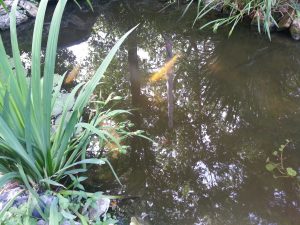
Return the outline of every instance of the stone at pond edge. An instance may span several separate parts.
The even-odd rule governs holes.
[[[36,225],[48,225],[48,223],[43,220],[39,220]]]
[[[110,199],[106,198],[101,198],[96,201],[96,205],[93,209],[93,207],[90,207],[88,210],[89,218],[93,220],[99,218],[107,212],[110,205]]]
[[[110,199],[106,198],[101,198],[96,201],[96,203],[93,209],[93,206],[87,205],[87,209],[85,210],[91,220],[96,220],[105,215],[107,212],[110,206]],[[17,188],[8,189],[1,192],[0,193],[0,212],[6,204],[18,193],[23,190],[19,187],[15,187]],[[50,194],[41,193],[40,198],[44,205],[40,205],[42,211],[44,211],[45,207],[49,208],[51,204],[57,197]],[[18,207],[19,207],[27,202],[29,197],[28,192],[25,191],[16,198],[13,203],[13,206]],[[37,224],[40,225],[48,225],[48,223],[43,220],[37,209],[33,209],[32,216],[38,219],[40,219],[39,220]],[[74,223],[69,222],[68,220],[64,220],[61,224],[62,225],[73,225]],[[75,225],[79,225],[82,223],[78,223],[76,222],[75,221]]]
[[[31,17],[33,18],[36,17],[38,8],[37,7],[34,3],[25,0],[21,0],[18,4],[18,9],[16,13],[16,23],[17,25],[21,24],[25,22]],[[0,30],[4,30],[9,29],[10,25],[10,22],[9,15],[4,9],[1,5],[0,8]],[[13,2],[7,0],[3,2],[5,3],[5,4],[8,8],[9,11]]]
[[[67,21],[64,21],[69,25],[67,26],[73,25],[73,26],[77,28],[75,29],[81,30],[85,30],[86,28],[86,24],[79,16],[75,15],[69,15],[67,19]]]
[[[53,201],[58,197],[52,196],[54,195],[50,195],[42,194],[44,195],[40,195],[40,197],[41,201],[45,204],[40,204],[40,207],[43,212],[44,212],[45,208],[50,208],[50,206],[52,202]],[[32,216],[36,218],[42,219],[42,217],[36,208],[35,208],[32,213]]]
[[[37,7],[34,3],[27,1],[22,0],[22,2],[21,0],[18,4],[21,8],[25,10],[27,15],[34,18],[38,15],[37,14],[38,8]]]
[[[64,221],[60,224],[63,225],[81,225],[81,223],[77,222],[72,222],[72,223],[68,221]],[[39,220],[37,223],[37,225],[49,225],[49,223],[44,221],[45,220]]]
[[[295,10],[293,9],[289,9],[279,21],[278,24],[278,31],[281,31],[289,28],[290,27],[295,16]]]
[[[292,38],[295,40],[300,40],[300,18],[297,18],[293,20],[292,25],[291,25],[289,30]]]
[[[9,15],[7,14],[0,16],[0,30],[2,30],[9,29],[10,23]],[[28,17],[25,15],[17,11],[16,14],[16,21],[17,25],[25,22],[28,20]]]
[[[262,13],[260,12],[256,12],[251,21],[251,27],[256,29],[260,28],[261,31],[265,30],[264,29],[264,24],[265,20]],[[269,29],[272,33],[272,31],[276,30],[276,26],[275,23],[271,22],[269,22],[268,27],[269,25]]]

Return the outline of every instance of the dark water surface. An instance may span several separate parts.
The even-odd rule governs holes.
[[[156,225],[229,224],[276,224],[281,225],[300,224],[299,190],[296,179],[286,178],[275,179],[265,168],[265,160],[288,139],[292,140],[285,152],[284,163],[296,169],[300,167],[300,44],[291,41],[284,35],[274,35],[271,43],[264,37],[250,31],[248,27],[240,28],[228,39],[226,31],[221,31],[217,34],[191,29],[192,12],[185,20],[178,22],[181,12],[177,10],[171,10],[164,13],[157,13],[161,6],[155,1],[112,1],[108,4],[97,4],[94,14],[86,10],[80,11],[76,6],[70,5],[63,21],[58,58],[58,72],[61,73],[77,64],[81,64],[81,78],[86,79],[92,74],[118,38],[128,30],[140,22],[139,28],[125,43],[106,73],[101,90],[104,96],[113,91],[125,98],[119,107],[136,109],[131,119],[136,125],[136,129],[144,129],[156,144],[137,138],[130,141],[130,149],[127,155],[111,160],[124,186],[121,188],[114,180],[111,174],[100,169],[95,169],[88,183],[93,190],[114,189],[110,193],[138,197],[125,200],[121,205],[125,216],[143,217],[147,223]],[[167,59],[176,53],[181,55],[173,70],[174,81],[170,79],[152,83],[148,81],[151,74],[163,66]],[[28,37],[33,27],[29,24],[27,28],[22,30],[20,38],[25,62],[30,55],[29,51],[30,41]]]

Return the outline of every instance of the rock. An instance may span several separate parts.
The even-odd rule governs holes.
[[[43,194],[43,195],[40,196],[40,198],[45,205],[47,208],[47,206],[50,207],[51,203],[56,199],[58,198],[56,196]]]
[[[262,31],[266,28],[264,28],[264,24],[265,20],[262,13],[258,12],[256,12],[256,13],[252,19],[251,24],[251,26],[256,28],[256,30],[259,26],[260,28],[261,32]],[[269,26],[270,31],[274,31],[276,27],[276,26],[272,21],[271,23],[270,21]]]
[[[145,218],[137,217],[131,217],[131,220],[130,225],[150,225],[150,222],[145,220],[143,219]]]
[[[88,209],[88,213],[89,217],[91,220],[95,220],[99,218],[105,214],[106,214],[107,211],[110,205],[110,199],[106,198],[101,198],[96,201],[96,207],[91,207]]]
[[[70,93],[66,93],[60,92],[58,96],[57,97],[54,107],[52,111],[52,115],[55,119],[56,118],[63,113],[65,106],[67,106],[67,111],[71,111],[75,103],[75,99],[74,97],[70,97]]]
[[[43,220],[39,220],[36,225],[48,225],[48,223]]]
[[[77,222],[71,222],[66,220],[62,222],[61,225],[81,225],[81,223]],[[43,220],[39,220],[37,223],[37,225],[48,225],[48,222],[46,222]]]
[[[3,191],[0,195],[0,212],[3,208],[7,203],[8,202],[16,196],[22,189],[18,187],[16,188],[14,188]],[[16,198],[15,203],[19,201],[21,201],[22,195],[21,195]]]
[[[289,9],[279,21],[278,24],[278,31],[281,31],[289,28],[290,27],[295,16],[295,10],[293,9]]]
[[[28,19],[28,17],[27,16],[23,14],[18,11],[16,13],[16,21],[17,25],[18,25],[27,21]]]
[[[8,0],[4,0],[5,5],[9,8],[10,8],[13,2],[14,1]]]
[[[38,8],[34,3],[27,1],[22,0],[22,1],[19,2],[19,6],[26,11],[26,14],[31,17],[35,18],[37,14]]]
[[[0,30],[2,30],[9,29],[10,23],[9,15],[7,14],[0,16]],[[16,13],[16,22],[18,26],[19,24],[23,23],[28,20],[28,17],[27,16],[23,14],[18,11]]]
[[[18,207],[27,202],[28,200],[28,196],[26,195],[22,195],[24,196],[19,196],[15,199],[14,206]]]
[[[33,17],[32,18],[36,17],[38,8],[37,5],[31,2],[25,0],[21,0],[18,4],[18,9],[16,13],[16,24],[18,25],[28,21],[29,17]],[[10,21],[9,19],[9,15],[6,11],[1,5],[0,8],[0,30],[10,29],[9,28]],[[10,10],[12,3],[12,1],[5,1],[5,5],[7,6],[8,10]]]
[[[0,16],[6,15],[7,13],[5,9],[4,8],[0,8]]]
[[[76,29],[80,30],[84,30],[86,29],[86,25],[85,23],[79,16],[75,15],[70,15],[70,17],[69,17],[67,22],[69,27],[70,23],[72,25],[75,27],[76,27]]]
[[[81,223],[77,222],[71,222],[66,220],[62,222],[61,225],[81,225]]]
[[[300,18],[297,18],[293,20],[292,25],[291,25],[289,30],[292,38],[295,40],[300,40]]]
[[[142,225],[142,223],[135,217],[131,217],[131,220],[130,225]]]
[[[40,195],[40,199],[43,203],[44,204],[40,204],[40,208],[43,212],[45,209],[46,208],[50,208],[51,203],[57,198],[58,197],[56,197],[52,195],[42,194],[44,195]],[[33,208],[32,216],[36,218],[42,219],[42,217],[36,208],[34,210]]]

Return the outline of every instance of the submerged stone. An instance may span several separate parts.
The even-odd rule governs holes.
[[[95,207],[90,207],[88,210],[88,214],[90,219],[94,220],[101,217],[101,216],[105,215],[108,210],[110,206],[110,199],[106,198],[101,198],[97,200],[96,203]]]
[[[289,30],[292,38],[295,40],[300,40],[300,18],[297,18],[293,20],[292,25],[291,25]]]

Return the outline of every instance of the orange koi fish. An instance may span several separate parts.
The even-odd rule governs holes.
[[[173,67],[176,62],[180,56],[181,55],[177,54],[176,55],[172,57],[169,61],[165,63],[165,65],[152,75],[151,76],[149,80],[151,81],[149,82],[155,82],[161,79],[167,79],[168,75],[168,74]]]
[[[69,84],[74,81],[79,73],[80,69],[80,66],[78,65],[74,67],[71,72],[69,72],[65,80],[65,84]]]

